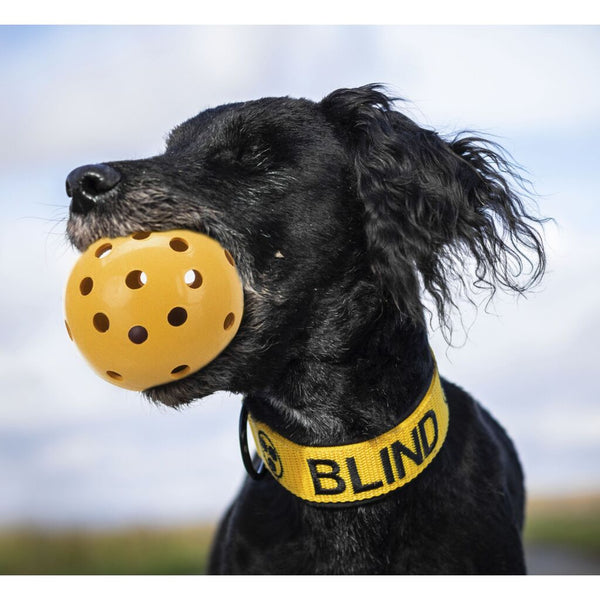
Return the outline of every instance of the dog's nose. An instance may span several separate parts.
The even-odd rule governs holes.
[[[72,213],[85,214],[90,212],[98,202],[102,199],[104,195],[115,187],[121,179],[121,174],[114,168],[106,164],[95,164],[82,166],[75,169],[67,176],[66,183],[66,192],[68,196],[72,198],[71,209]]]

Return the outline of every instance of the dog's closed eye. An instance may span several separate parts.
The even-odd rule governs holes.
[[[210,156],[210,160],[217,162],[222,162],[241,166],[251,170],[258,170],[266,166],[270,159],[270,150],[268,146],[253,139],[245,138],[242,134],[225,145],[212,149]]]
[[[182,153],[194,148],[209,166],[231,168],[241,167],[248,171],[262,168],[267,164],[270,154],[270,144],[261,131],[254,131],[251,122],[234,113],[214,122],[206,123],[204,119],[197,120],[193,119],[176,128],[170,135],[167,144],[167,152],[176,153]]]

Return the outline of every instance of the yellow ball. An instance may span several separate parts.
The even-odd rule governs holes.
[[[175,230],[164,232],[139,232],[126,237],[100,240],[91,245],[80,257],[70,274],[65,293],[66,326],[70,337],[99,376],[116,385],[133,390],[141,390],[180,379],[200,369],[217,357],[236,335],[243,313],[243,289],[232,255],[217,242],[205,235],[185,230]]]

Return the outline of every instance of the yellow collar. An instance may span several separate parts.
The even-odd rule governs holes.
[[[311,503],[326,504],[354,503],[372,499],[398,489],[422,473],[441,449],[447,433],[449,421],[449,412],[437,370],[435,367],[428,390],[409,416],[392,429],[374,438],[362,442],[338,446],[302,446],[287,439],[263,423],[256,421],[248,414],[248,420],[259,456],[276,481],[296,496]]]

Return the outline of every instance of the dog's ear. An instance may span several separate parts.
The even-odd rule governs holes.
[[[365,232],[371,268],[383,292],[407,316],[420,322],[423,318],[422,289],[434,300],[441,325],[449,327],[449,312],[456,304],[455,292],[463,292],[469,299],[471,290],[486,288],[493,294],[498,287],[522,293],[541,278],[545,267],[545,257],[541,239],[536,227],[542,221],[527,213],[523,202],[514,190],[524,191],[523,182],[497,146],[477,137],[459,137],[447,142],[435,132],[421,127],[393,108],[394,99],[386,95],[377,84],[358,88],[337,90],[321,101],[322,109],[351,153],[354,165],[356,192],[364,207]]]

